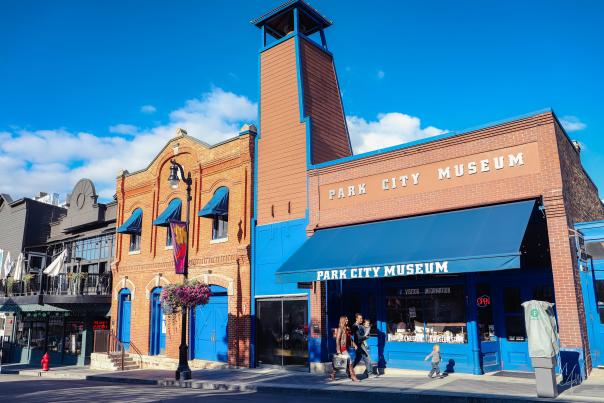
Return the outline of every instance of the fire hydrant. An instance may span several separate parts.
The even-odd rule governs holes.
[[[49,371],[49,357],[48,353],[45,353],[42,358],[41,363],[43,372],[44,371]]]

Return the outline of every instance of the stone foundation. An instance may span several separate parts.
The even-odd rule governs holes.
[[[130,356],[136,363],[141,362],[141,369],[152,369],[175,370],[178,366],[178,360],[176,359],[163,356],[148,356],[146,355],[138,356],[131,354]],[[108,356],[102,353],[93,353],[91,356],[91,369],[105,370],[112,371],[117,371],[117,370]],[[189,365],[192,370],[207,369],[212,369],[235,368],[225,363],[201,360],[190,360]]]

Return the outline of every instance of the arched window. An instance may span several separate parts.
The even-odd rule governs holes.
[[[166,229],[166,240],[165,247],[172,247],[172,239],[170,227],[170,221],[174,220],[179,221],[181,220],[181,211],[182,203],[180,199],[176,198],[170,201],[170,202],[163,212],[153,221],[153,225],[165,227]]]
[[[229,191],[227,187],[220,187],[215,192],[211,199],[198,214],[199,216],[204,217],[212,218],[213,222],[212,229],[212,240],[226,240],[228,237],[228,221],[229,199]]]
[[[129,252],[136,252],[140,251],[141,238],[142,220],[142,214],[143,212],[141,208],[138,208],[133,211],[131,215],[116,231],[118,233],[127,234],[131,235],[130,236]]]

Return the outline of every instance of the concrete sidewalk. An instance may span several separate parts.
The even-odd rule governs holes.
[[[9,367],[3,366],[2,373],[16,373],[26,376],[39,376],[57,379],[83,379],[94,381],[135,384],[143,384],[164,387],[178,387],[249,392],[253,391],[315,396],[344,395],[359,396],[359,393],[368,393],[368,399],[378,399],[414,401],[438,400],[445,398],[451,402],[504,402],[533,401],[604,402],[604,370],[594,370],[591,377],[580,386],[560,385],[561,395],[556,399],[537,399],[535,392],[535,381],[529,376],[496,376],[491,375],[477,376],[465,374],[452,374],[442,379],[428,379],[426,372],[410,371],[400,371],[395,374],[385,375],[376,378],[364,379],[359,383],[353,383],[348,379],[340,375],[336,381],[330,381],[324,376],[270,369],[218,369],[193,371],[193,380],[181,382],[173,380],[174,371],[160,370],[136,370],[120,372],[110,372],[95,370],[83,367],[65,367],[55,368],[48,372],[42,372],[39,368]]]

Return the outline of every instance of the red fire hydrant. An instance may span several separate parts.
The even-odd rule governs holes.
[[[43,372],[44,371],[49,371],[49,357],[48,353],[45,353],[42,358],[41,363]]]

